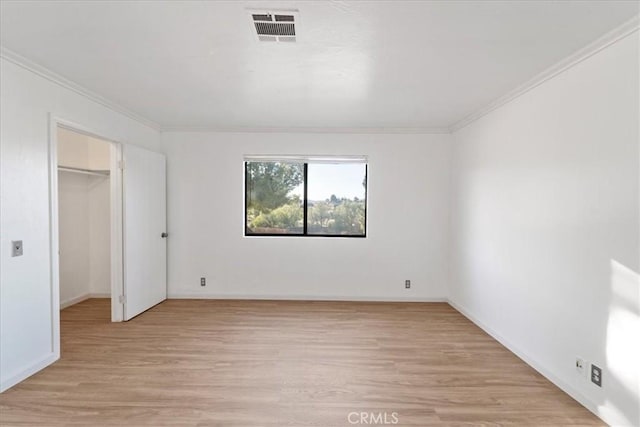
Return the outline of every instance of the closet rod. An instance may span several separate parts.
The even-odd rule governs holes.
[[[109,176],[111,171],[107,170],[94,170],[79,168],[70,167],[62,166],[58,166],[58,171],[62,171],[85,174],[89,175],[104,176]]]

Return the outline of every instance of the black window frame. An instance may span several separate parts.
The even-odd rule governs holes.
[[[299,162],[304,164],[303,173],[303,234],[287,233],[250,233],[247,223],[248,191],[247,193],[248,175],[248,164],[252,162],[275,162],[279,161],[286,164],[286,160],[244,160],[244,237],[319,237],[342,238],[366,238],[368,229],[368,217],[367,213],[368,203],[368,162],[342,162],[346,164],[355,163],[364,163],[365,167],[365,178],[364,219],[364,231],[362,235],[348,234],[308,234],[308,200],[307,195],[308,179],[308,166],[309,162]],[[332,162],[312,162],[322,164],[329,164]]]

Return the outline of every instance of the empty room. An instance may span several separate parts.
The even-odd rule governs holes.
[[[0,0],[0,426],[589,426],[640,426],[640,2],[634,0],[286,1]]]

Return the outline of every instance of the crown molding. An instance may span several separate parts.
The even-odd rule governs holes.
[[[176,126],[174,127],[162,127],[161,132],[210,133],[308,133],[331,134],[450,134],[449,127],[196,127],[184,127]]]
[[[109,100],[102,96],[78,84],[73,82],[58,74],[2,46],[0,49],[0,57],[22,68],[32,72],[48,80],[74,92],[90,100],[152,128],[160,132],[160,124],[141,116],[122,106]]]
[[[556,76],[571,68],[618,41],[638,31],[640,24],[640,16],[637,15],[611,31],[552,66],[548,68],[531,79],[480,109],[449,126],[449,132],[453,133],[463,128],[493,111],[517,98]]]

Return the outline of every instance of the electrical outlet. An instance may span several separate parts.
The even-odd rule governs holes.
[[[408,289],[411,287],[411,281],[409,280],[405,280],[405,288]]]
[[[204,287],[205,285],[206,287],[206,279],[205,277],[201,277],[200,281],[200,285]]]
[[[579,373],[580,375],[584,375],[584,371],[585,361],[580,357],[576,357],[575,364],[575,368],[578,374]]]
[[[593,364],[591,364],[591,382],[600,387],[602,387],[602,369],[599,367]]]

